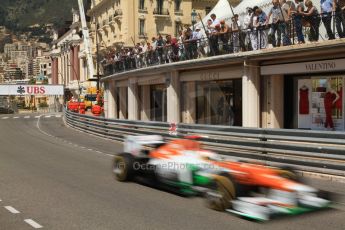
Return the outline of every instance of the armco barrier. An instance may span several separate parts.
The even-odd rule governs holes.
[[[211,149],[221,154],[240,160],[249,160],[275,166],[292,166],[299,170],[341,176],[345,176],[345,133],[341,132],[327,132],[296,130],[244,128],[238,127],[182,124],[177,125],[178,136],[189,135],[201,135],[200,141],[204,144],[205,148]],[[176,138],[176,136],[169,135],[169,130],[170,124],[163,122],[150,122],[108,119],[78,114],[69,111],[65,111],[65,118],[66,122],[69,126],[87,133],[115,140],[122,141],[125,135],[142,135],[159,134],[167,138]]]

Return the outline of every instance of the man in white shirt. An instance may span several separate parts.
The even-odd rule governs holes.
[[[251,50],[250,40],[250,36],[252,28],[252,20],[253,9],[249,7],[247,7],[247,13],[245,17],[244,16],[243,24],[243,28],[245,32],[245,46],[247,51]]]
[[[212,27],[214,27],[214,28],[218,25],[220,25],[220,23],[219,19],[217,19],[215,14],[211,14],[212,23]]]
[[[233,18],[232,16],[232,21],[231,28],[233,44],[233,51],[234,53],[238,53],[240,50],[240,31],[241,27],[240,23],[238,19],[238,15],[236,13]]]
[[[197,54],[198,58],[201,58],[206,56],[205,51],[205,38],[202,31],[200,27],[196,27],[195,30],[195,32],[193,34],[193,39],[197,40]]]

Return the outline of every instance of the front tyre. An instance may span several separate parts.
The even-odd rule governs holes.
[[[120,181],[121,182],[129,181],[133,178],[135,174],[134,165],[135,161],[133,156],[131,154],[125,153],[123,153],[116,156],[115,156],[113,164],[113,172],[116,180]]]
[[[208,208],[218,211],[225,211],[226,209],[230,209],[232,206],[232,202],[236,197],[236,192],[235,183],[231,177],[227,176],[219,176],[217,175],[213,184],[211,187],[210,191],[206,192],[206,204]]]

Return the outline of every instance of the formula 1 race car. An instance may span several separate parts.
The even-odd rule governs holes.
[[[156,183],[165,185],[185,195],[203,195],[209,208],[220,211],[227,211],[248,218],[256,220],[267,220],[277,215],[298,214],[328,207],[331,203],[327,192],[321,192],[300,182],[297,174],[290,168],[277,169],[256,164],[223,160],[221,156],[211,151],[202,148],[200,143],[191,137],[164,142],[163,137],[158,136],[128,136],[125,141],[124,152],[116,156],[114,160],[113,169],[117,181],[127,181],[139,176],[150,180]]]

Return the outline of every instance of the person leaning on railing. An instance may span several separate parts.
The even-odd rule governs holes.
[[[264,11],[260,8],[256,6],[253,8],[254,12],[252,19],[254,31],[253,29],[253,38],[252,42],[253,50],[261,49],[265,49],[267,47],[268,41],[266,30],[266,22],[267,16]]]
[[[233,53],[238,53],[240,50],[240,33],[241,27],[240,23],[238,19],[238,15],[236,13],[232,18],[231,29],[232,39]]]
[[[218,37],[218,33],[220,30],[219,20],[217,19],[216,18],[215,14],[213,14],[212,13],[211,18],[213,18],[208,20],[208,24],[210,48],[210,55],[212,56],[219,55],[219,46]]]
[[[251,41],[252,25],[251,18],[252,20],[253,9],[249,7],[246,8],[247,12],[246,16],[244,17],[243,24],[243,30],[245,34],[244,38],[244,42],[245,50],[248,51],[252,50]]]
[[[310,32],[309,41],[313,42],[317,42],[319,39],[319,28],[321,20],[317,9],[313,4],[311,0],[306,0],[305,5],[307,7],[306,12],[304,12],[302,13],[307,23],[310,28]]]
[[[229,47],[229,40],[230,32],[231,32],[229,27],[225,22],[225,20],[221,20],[220,22],[220,26],[219,39],[222,41],[223,45],[223,50],[225,53],[229,53],[230,52]]]

